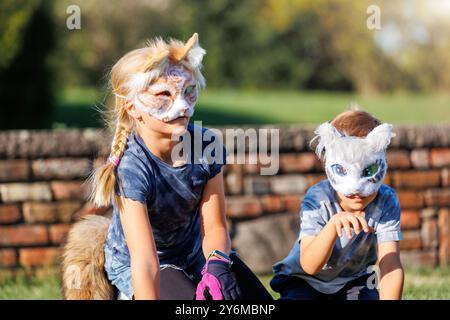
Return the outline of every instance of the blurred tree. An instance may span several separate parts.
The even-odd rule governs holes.
[[[0,111],[0,129],[19,128],[39,128],[48,126],[48,117],[53,105],[51,69],[46,61],[54,45],[53,28],[51,17],[51,3],[47,1],[17,1],[5,0],[0,3],[1,20],[0,55],[0,93],[3,105]]]

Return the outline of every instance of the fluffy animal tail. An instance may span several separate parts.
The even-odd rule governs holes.
[[[114,290],[107,278],[104,269],[104,252],[103,248],[106,238],[107,232],[111,219],[103,216],[95,215],[87,215],[73,225],[69,233],[67,242],[63,249],[62,262],[62,288],[63,298],[67,300],[110,300],[114,299]]]

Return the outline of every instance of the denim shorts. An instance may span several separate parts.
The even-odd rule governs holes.
[[[130,265],[125,264],[117,258],[109,247],[105,246],[104,248],[105,256],[105,262],[104,267],[108,279],[114,287],[116,300],[129,300],[133,299],[134,292],[132,282],[131,270]],[[182,271],[186,274],[186,276],[194,281],[200,278],[201,270],[205,263],[205,259],[201,250],[195,257],[188,256],[191,260],[188,267],[184,267],[188,261],[180,261],[179,265],[173,264],[161,264],[159,269],[171,268]]]
[[[365,275],[350,281],[341,289],[337,293],[329,294],[322,293],[313,288],[306,280],[295,276],[277,275],[271,280],[270,285],[274,291],[279,292],[281,300],[379,300],[379,294],[376,288],[369,288],[367,285],[367,281],[370,275]]]

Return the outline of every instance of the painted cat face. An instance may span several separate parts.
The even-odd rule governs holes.
[[[140,64],[136,66],[136,60],[130,58],[136,72],[129,75],[128,79],[113,91],[116,96],[130,102],[142,111],[159,120],[167,122],[183,116],[192,117],[198,94],[198,87],[205,87],[205,80],[201,72],[203,56],[207,53],[200,45],[198,41],[198,36],[196,32],[185,44],[177,40],[171,39],[168,43],[159,38],[150,41],[147,47],[132,51],[132,57],[138,56]],[[122,95],[118,92],[128,92]]]
[[[137,94],[134,100],[134,104],[142,111],[160,120],[165,122],[173,120],[183,116],[191,117],[194,113],[194,109],[198,96],[197,82],[192,72],[181,65],[170,65],[165,73],[141,92]]]
[[[377,192],[383,182],[387,169],[387,165],[385,151],[390,142],[391,138],[396,135],[392,132],[392,125],[388,124],[382,124],[373,129],[365,138],[343,135],[329,123],[324,123],[315,130],[316,138],[320,139],[316,151],[317,155],[321,157],[325,151],[325,170],[328,178],[334,189],[345,196],[350,196],[356,194],[365,197]]]

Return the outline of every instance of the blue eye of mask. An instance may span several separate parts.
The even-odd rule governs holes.
[[[365,178],[371,177],[377,173],[379,168],[378,164],[375,163],[365,168],[362,172],[361,176]]]
[[[333,173],[334,173],[340,176],[345,176],[347,173],[344,167],[339,164],[334,164],[331,166]]]

